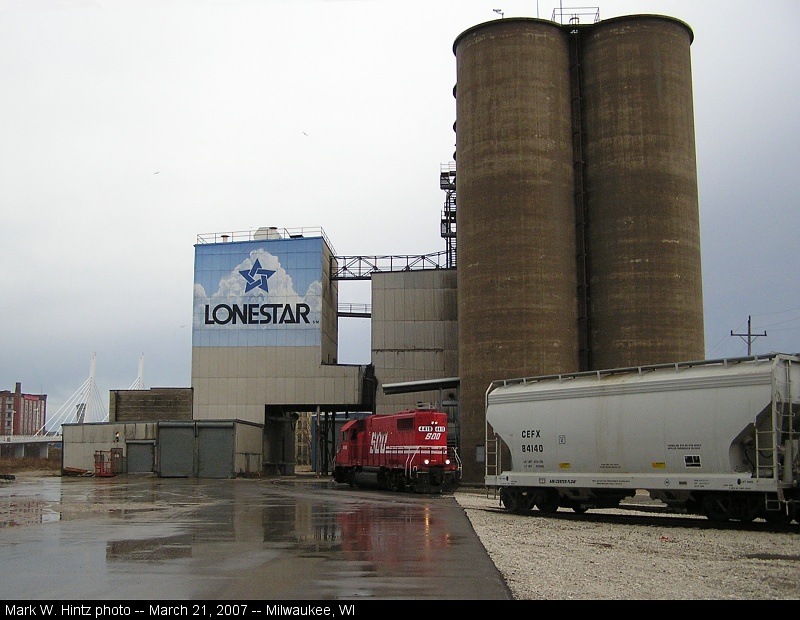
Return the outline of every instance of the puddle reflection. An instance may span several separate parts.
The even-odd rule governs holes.
[[[410,554],[423,563],[430,560],[429,552],[440,550],[452,544],[453,540],[443,523],[433,515],[430,506],[405,507],[401,510],[365,505],[353,512],[343,513],[337,516],[342,540],[342,549],[347,559],[391,564],[405,562]]]
[[[0,501],[0,528],[7,527],[34,525],[58,521],[60,518],[60,514],[51,509],[52,503],[47,501],[35,498],[31,499],[25,498],[11,498],[4,501]]]
[[[191,557],[193,546],[225,542],[261,542],[264,549],[293,550],[307,557],[311,554],[334,554],[349,562],[403,565],[413,557],[417,569],[438,557],[440,551],[455,543],[455,538],[430,503],[362,503],[342,502],[340,495],[302,493],[297,497],[271,493],[270,485],[209,484],[203,492],[194,494],[196,502],[186,503],[186,493],[181,493],[184,502],[173,503],[174,495],[168,488],[149,493],[140,488],[94,491],[93,496],[110,516],[119,516],[134,521],[145,519],[148,511],[158,510],[158,505],[166,502],[173,509],[181,505],[192,508],[183,517],[179,514],[169,520],[173,525],[186,527],[186,533],[179,536],[119,539],[108,541],[106,556],[109,561],[166,561]]]
[[[109,541],[106,547],[106,560],[111,561],[118,561],[157,562],[161,561],[188,558],[192,556],[192,541],[189,535],[139,540],[131,540]]]
[[[60,494],[56,485],[52,484],[34,485],[24,482],[17,481],[0,484],[0,528],[35,525],[57,521],[61,518],[57,509],[60,499]]]
[[[440,598],[480,596],[507,597],[502,580],[488,581],[483,577],[465,583],[465,566],[474,571],[475,558],[494,569],[459,506],[448,498],[344,492],[326,481],[207,480],[120,476],[111,479],[73,478],[39,479],[9,486],[0,485],[0,528],[13,528],[0,537],[0,563],[10,568],[3,576],[19,595],[36,596],[31,575],[48,575],[61,596],[103,598],[113,591],[117,597],[242,598],[314,599],[375,597],[386,598]],[[82,558],[81,571],[75,571],[75,557]]]

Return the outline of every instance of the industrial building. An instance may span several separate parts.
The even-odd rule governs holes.
[[[22,391],[21,382],[16,382],[14,391],[4,390],[0,391],[0,456],[7,457],[21,458],[27,456],[46,458],[48,454],[48,443],[43,432],[47,417],[47,394],[29,394]],[[33,435],[39,435],[34,440]]]
[[[297,423],[313,414],[319,468],[325,472],[334,448],[336,421],[367,412],[387,413],[414,405],[431,390],[430,384],[420,385],[415,393],[402,392],[402,397],[383,394],[382,386],[425,380],[435,383],[454,375],[457,361],[455,271],[422,261],[418,266],[400,257],[387,257],[386,265],[375,257],[339,257],[322,229],[285,229],[267,227],[253,231],[200,235],[195,248],[195,282],[192,361],[193,416],[195,420],[237,419],[264,425],[264,470],[279,473],[291,471],[296,459]],[[348,279],[372,279],[372,310],[360,314],[372,319],[372,364],[363,365],[338,364],[338,317],[345,313],[353,317],[352,308],[339,309],[338,282]],[[450,394],[449,403],[436,399],[437,406],[453,408],[451,419],[455,426],[455,394]]]
[[[292,472],[297,454],[298,420],[304,436],[316,436],[317,460],[325,472],[335,446],[335,419],[368,412],[389,413],[426,401],[447,411],[453,443],[460,452],[465,482],[482,482],[486,463],[485,392],[495,379],[703,359],[704,343],[698,200],[690,48],[694,36],[688,24],[667,16],[638,15],[602,20],[592,12],[556,14],[553,19],[507,18],[479,24],[458,35],[453,46],[456,63],[455,163],[443,166],[439,183],[445,195],[440,228],[447,250],[423,256],[338,256],[323,230],[270,228],[199,235],[196,243],[192,348],[192,423],[227,423],[262,429],[263,446],[258,456],[247,439],[245,471],[232,456],[233,473]],[[339,316],[363,316],[371,319],[371,361],[366,365],[337,364]],[[338,284],[347,279],[371,280],[371,309],[358,313],[338,306]]]

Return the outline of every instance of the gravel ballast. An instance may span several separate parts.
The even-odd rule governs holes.
[[[762,522],[714,525],[703,517],[665,514],[643,500],[640,510],[635,504],[619,509],[591,510],[582,516],[561,508],[555,515],[544,515],[536,510],[523,514],[513,514],[506,511],[492,493],[483,488],[463,488],[454,493],[495,565],[504,576],[515,599],[771,599],[794,600],[800,598],[800,526],[772,527]]]

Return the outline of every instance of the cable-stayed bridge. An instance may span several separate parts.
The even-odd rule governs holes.
[[[91,362],[89,376],[86,380],[61,407],[57,410],[53,416],[49,415],[44,425],[33,435],[6,435],[0,436],[0,444],[15,446],[13,455],[20,458],[25,456],[25,445],[39,444],[39,457],[46,458],[48,444],[61,442],[62,438],[61,428],[63,424],[79,423],[108,422],[107,398],[102,397],[95,381],[96,354],[93,354]],[[143,378],[143,372],[144,354],[139,357],[138,377],[128,389],[144,389]]]

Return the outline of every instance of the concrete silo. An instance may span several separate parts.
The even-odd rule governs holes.
[[[598,369],[700,359],[704,357],[704,339],[698,202],[690,50],[693,34],[688,26],[674,18],[640,15],[606,20],[580,32],[583,129],[587,225],[586,243],[589,262],[589,314],[591,322],[590,355],[592,369]]]
[[[511,18],[480,24],[462,33],[453,44],[457,62],[456,106],[457,112],[456,178],[458,219],[457,238],[458,255],[457,286],[458,307],[461,445],[465,479],[483,479],[484,397],[489,382],[499,378],[578,370],[575,226],[568,33],[555,23],[539,19]]]
[[[506,18],[477,25],[460,34],[453,45],[457,61],[456,118],[457,267],[461,441],[465,480],[480,481],[484,473],[485,426],[484,392],[494,379],[703,359],[704,343],[698,202],[690,53],[693,32],[684,22],[665,16],[639,15],[582,24],[565,24],[530,18]]]

